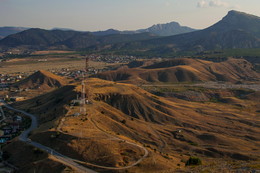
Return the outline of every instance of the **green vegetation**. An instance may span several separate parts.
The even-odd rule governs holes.
[[[201,159],[197,157],[191,156],[188,161],[187,161],[185,165],[187,166],[194,165],[201,165],[202,163]]]
[[[44,153],[41,149],[35,148],[33,148],[33,153],[38,156]]]
[[[221,57],[242,57],[247,56],[260,57],[260,48],[252,48],[250,49],[229,49],[217,51],[205,51],[200,53],[200,55],[204,55],[206,57],[216,57],[214,58]]]
[[[122,124],[126,124],[126,120],[124,118],[121,122]]]
[[[194,146],[198,146],[198,144],[194,142],[189,142],[189,144]]]

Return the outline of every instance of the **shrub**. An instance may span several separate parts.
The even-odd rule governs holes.
[[[75,102],[74,106],[80,106],[80,103],[79,102]]]
[[[10,158],[10,154],[8,152],[4,151],[3,150],[2,159],[4,160],[8,160]]]
[[[44,153],[41,149],[35,148],[34,147],[33,152],[34,154],[39,155]]]
[[[201,165],[202,163],[201,159],[200,158],[191,156],[188,161],[187,161],[185,165],[187,166],[192,165]]]

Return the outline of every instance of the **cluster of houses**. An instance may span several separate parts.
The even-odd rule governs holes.
[[[12,117],[8,117],[3,121],[0,124],[0,144],[4,144],[9,142],[10,140],[19,135],[22,129],[22,125],[23,119],[21,116],[14,116]]]
[[[137,59],[137,58],[133,56],[123,55],[121,56],[117,55],[115,56],[111,55],[113,56],[109,55],[93,55],[89,58],[93,61],[101,62],[112,63],[128,63]]]
[[[18,73],[20,74],[0,74],[0,90],[7,90],[9,88],[10,84],[17,82],[24,78],[26,76],[23,74]]]
[[[18,73],[16,74],[0,74],[0,82],[3,83],[13,83],[19,81],[26,76],[25,75],[24,73]]]

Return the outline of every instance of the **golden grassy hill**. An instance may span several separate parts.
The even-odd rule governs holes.
[[[42,70],[41,70],[34,73],[28,77],[23,80],[18,82],[13,85],[13,87],[21,88],[22,89],[26,88],[33,89],[47,90],[53,88],[58,88],[64,86],[66,83],[66,79],[62,77],[56,75],[50,72]]]
[[[47,120],[58,120],[52,125],[55,127],[61,118],[66,114],[64,123],[61,129],[63,133],[53,138],[52,134],[55,129],[47,130],[33,134],[33,139],[55,148],[62,153],[69,154],[68,150],[73,157],[94,163],[119,167],[123,165],[128,165],[141,156],[143,151],[132,146],[123,145],[100,131],[100,129],[113,135],[145,145],[150,151],[149,157],[137,166],[128,170],[131,172],[157,171],[176,169],[178,163],[182,168],[184,164],[180,159],[186,159],[190,155],[196,155],[206,160],[209,158],[216,158],[238,160],[257,160],[259,151],[259,145],[260,121],[256,111],[255,105],[259,105],[259,100],[249,100],[254,96],[248,95],[249,99],[230,98],[225,98],[227,103],[215,103],[209,102],[201,103],[175,99],[169,100],[165,98],[156,96],[134,85],[111,82],[93,78],[88,81],[87,85],[92,97],[92,104],[86,105],[87,114],[75,117],[72,115],[80,110],[79,106],[67,107],[71,100],[76,98],[76,95],[81,91],[81,86],[77,84],[61,88],[49,93],[30,100],[17,103],[15,106],[22,109],[28,110],[32,113],[37,114],[42,123],[40,128],[46,124]],[[243,104],[243,107],[238,107],[234,104]],[[95,148],[99,148],[97,153],[92,151]],[[54,98],[59,97],[59,102]],[[92,160],[89,158],[97,158]]]
[[[156,62],[151,65],[143,65],[139,62],[136,66],[133,65],[128,67],[137,67],[135,68],[129,68],[126,66],[117,70],[101,73],[95,76],[96,77],[107,80],[125,82],[136,83],[159,82],[187,82],[210,81],[223,81],[234,82],[248,80],[260,80],[260,74],[254,71],[252,64],[243,59],[228,59],[227,61],[216,63],[208,61],[186,58],[182,58],[180,59],[174,59],[160,62]]]

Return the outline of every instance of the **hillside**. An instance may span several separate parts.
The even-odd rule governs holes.
[[[260,30],[259,32],[260,24],[260,18],[256,16],[236,11],[230,11],[222,20],[215,24],[205,29],[188,33],[171,36],[149,40],[136,42],[133,42],[129,44],[119,44],[114,46],[113,49],[107,49],[112,51],[119,48],[123,51],[130,53],[146,55],[161,56],[166,56],[175,55],[176,53],[185,51],[189,53],[195,52],[201,52],[207,50],[239,49],[240,48],[260,48]]]
[[[175,22],[169,22],[171,23],[161,24],[154,25],[146,29],[141,29],[136,31],[139,32],[147,32],[152,33],[156,35],[163,36],[171,36],[180,34],[187,33],[195,31],[196,30],[185,26],[181,26],[179,23]]]
[[[36,28],[32,28],[19,33],[8,36],[0,41],[0,46],[5,47],[12,47],[25,46],[29,46],[33,48],[45,48],[59,42],[66,40],[78,34],[79,34],[79,32],[73,31],[68,31],[52,30],[50,31]]]
[[[1,40],[0,41],[0,48],[5,49],[17,47],[31,49],[71,49],[81,49],[90,47],[95,46],[119,43],[123,42],[125,43],[133,41],[137,41],[155,38],[153,34],[148,33],[132,34],[115,34],[111,35],[97,36],[89,32],[70,31],[56,30],[48,30],[33,28],[19,33],[8,36]]]
[[[241,81],[260,80],[260,74],[253,70],[253,66],[245,60],[241,59],[229,59],[226,61],[218,63],[207,61],[194,59],[184,58],[179,59],[174,59],[155,63],[151,65],[144,66],[133,68],[124,67],[114,71],[110,71],[98,74],[94,77],[96,77],[107,80],[116,81],[135,83],[160,82],[188,82],[217,81],[236,82]],[[130,67],[136,67],[132,66],[130,63]]]
[[[148,33],[146,32],[159,36],[169,36],[181,34],[195,31],[196,30],[189,27],[183,26],[176,22],[171,22],[169,23],[161,24],[157,24],[145,29],[141,29],[133,31],[122,31],[111,29],[105,30],[107,31],[103,31],[91,32],[95,35],[102,36],[106,35],[121,34],[131,34],[144,33]]]
[[[143,30],[131,32],[132,31],[119,31],[111,29],[106,31],[94,32],[65,31],[59,30],[55,30],[31,29],[15,34],[6,37],[0,41],[0,49],[3,50],[9,49],[14,47],[24,49],[83,49],[92,52],[114,52],[126,54],[134,54],[150,56],[166,56],[175,55],[179,52],[193,53],[202,52],[208,50],[243,49],[258,48],[260,47],[260,33],[259,29],[260,25],[260,18],[256,16],[236,11],[230,11],[224,18],[215,24],[203,30],[194,31],[189,28],[180,26],[178,23],[173,22],[166,24],[159,24]],[[163,37],[157,35],[163,35]]]
[[[23,31],[29,28],[19,27],[0,27],[0,39],[1,39],[9,35],[18,33],[19,32]]]
[[[214,158],[214,160],[229,161],[243,160],[249,162],[257,159],[259,150],[259,137],[255,135],[259,133],[259,120],[256,116],[258,112],[254,106],[260,101],[255,102],[250,100],[252,93],[248,95],[248,99],[230,98],[228,99],[243,103],[243,107],[238,108],[232,104],[215,103],[211,102],[203,103],[193,102],[176,99],[169,100],[165,98],[156,96],[143,90],[137,86],[94,79],[88,80],[88,86],[91,91],[91,104],[86,105],[86,115],[72,116],[80,110],[80,106],[67,106],[69,101],[76,98],[76,93],[80,93],[81,87],[78,83],[72,86],[65,92],[63,88],[27,101],[16,103],[16,107],[27,110],[32,113],[38,115],[40,120],[46,119],[46,105],[49,105],[47,112],[56,109],[61,114],[52,113],[48,113],[49,118],[53,120],[51,124],[41,120],[41,125],[39,130],[33,134],[32,138],[37,141],[53,148],[64,154],[76,159],[105,166],[122,167],[130,164],[142,157],[143,154],[139,147],[123,144],[114,138],[116,137],[144,145],[149,151],[149,156],[142,161],[139,165],[128,169],[131,172],[142,172],[146,171],[150,172],[174,170],[177,168],[184,168],[184,164],[181,160],[186,160],[189,155],[195,155],[202,158],[205,163],[210,162],[209,158]],[[54,99],[50,99],[50,97],[55,98],[58,94],[62,101],[57,103]],[[66,117],[62,113],[61,109],[67,109]],[[41,104],[35,104],[37,99]],[[61,132],[56,130],[61,128]]]
[[[41,70],[39,71],[38,71],[26,78],[14,84],[13,83],[13,87],[24,89],[28,88],[29,89],[37,89],[44,90],[54,88],[59,88],[66,84],[66,79],[49,72],[47,71]]]

